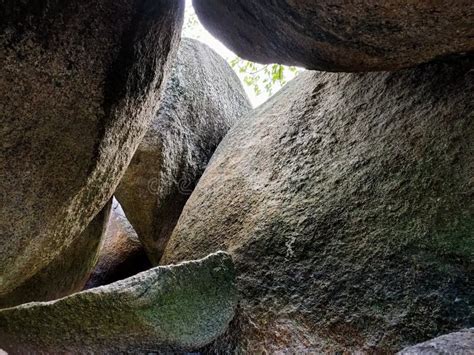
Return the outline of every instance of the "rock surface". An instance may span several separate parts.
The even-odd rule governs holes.
[[[297,1],[277,0],[241,0],[231,1],[209,0],[194,0],[193,4],[199,19],[211,33],[242,58],[261,63],[278,63],[328,71],[359,71],[392,70],[428,61],[434,58],[449,54],[474,50],[474,4],[471,0],[445,1],[412,1],[408,3],[400,0],[387,0],[383,1],[371,0],[348,2],[328,0],[301,0]]]
[[[450,333],[422,343],[404,349],[396,354],[400,355],[448,355],[452,354],[461,355],[470,355],[474,354],[474,328],[469,329],[465,329],[458,332]]]
[[[252,352],[283,351],[300,353],[304,351],[368,351],[395,352],[408,345],[473,324],[474,208],[474,84],[473,57],[434,64],[397,72],[355,74],[304,72],[271,99],[232,128],[219,147],[184,209],[162,259],[163,264],[199,257],[215,250],[227,250],[233,255],[238,275],[238,286],[243,298],[240,325],[231,330],[222,345],[231,343]]]
[[[234,314],[234,309],[237,304],[234,271],[231,256],[221,252],[209,256],[204,259],[167,267],[158,267],[110,285],[86,291],[55,301],[43,303],[31,303],[12,308],[0,310],[0,344],[9,353],[32,353],[45,352],[64,353],[129,352],[138,353],[142,352],[190,350],[206,344],[224,332]]]
[[[109,201],[104,208],[93,220],[85,230],[81,233],[79,237],[75,238],[72,244],[68,247],[44,268],[40,270],[30,278],[26,280],[18,287],[12,291],[0,297],[0,308],[12,307],[24,303],[35,301],[48,301],[61,298],[83,289],[97,261],[98,254],[106,226],[110,215],[111,204]]]
[[[8,293],[43,268],[71,244],[109,200],[145,131],[159,99],[161,83],[168,70],[168,59],[172,57],[178,44],[184,6],[183,1],[165,0],[107,0],[98,2],[91,0],[73,0],[66,3],[56,0],[38,2],[7,0],[0,5],[0,143],[0,209],[0,296]]]
[[[143,243],[151,260],[154,264],[158,263],[171,233],[188,198],[218,144],[231,126],[239,117],[249,111],[250,105],[240,81],[226,61],[205,45],[195,40],[183,39],[171,78],[163,95],[162,104],[153,119],[151,125],[132,160],[116,192],[116,196]]]
[[[119,203],[114,198],[110,218],[106,229],[103,243],[99,253],[98,261],[86,284],[85,289],[97,287],[121,280],[151,268],[152,266],[147,257],[145,251],[134,230],[127,219]]]

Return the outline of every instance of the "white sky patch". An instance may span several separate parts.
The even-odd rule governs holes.
[[[221,56],[228,62],[236,57],[236,54],[230,50],[203,27],[196,15],[191,0],[186,0],[185,14],[183,31],[182,36],[198,40],[206,44]],[[243,81],[245,74],[237,72],[238,75],[253,107],[257,107],[264,102],[271,96],[263,90],[259,95],[256,94],[253,88],[247,85]],[[272,94],[274,94],[281,89],[281,85],[276,82],[273,86]],[[285,79],[288,81],[294,77],[295,73],[288,73]]]
[[[231,51],[223,44],[207,31],[199,21],[192,5],[192,1],[186,0],[185,17],[184,21],[185,25],[183,29],[183,36],[186,37],[198,40],[206,44],[210,47],[220,55],[227,60],[234,58],[235,54]],[[187,26],[190,22],[191,17],[197,21],[191,26]]]

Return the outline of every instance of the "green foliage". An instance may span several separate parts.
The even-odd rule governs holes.
[[[232,67],[243,79],[243,81],[247,86],[252,87],[257,96],[261,94],[263,89],[269,97],[272,95],[275,86],[281,87],[286,84],[288,77],[293,77],[298,72],[298,68],[291,66],[290,67],[278,64],[272,64],[264,65],[244,60],[238,57],[236,57],[229,61]]]
[[[269,97],[276,91],[284,85],[297,74],[299,68],[285,66],[277,64],[271,64],[265,65],[254,63],[234,56],[227,59],[228,61],[243,83],[254,91],[255,95],[258,96],[264,93]],[[185,19],[182,36],[205,41],[207,37],[206,32],[200,23],[192,7],[187,5],[185,13]]]

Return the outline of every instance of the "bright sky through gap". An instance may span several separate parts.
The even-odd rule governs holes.
[[[199,21],[195,13],[191,0],[186,0],[185,18],[184,20],[183,37],[186,37],[198,40],[206,44],[225,59],[229,62],[237,56],[231,51],[205,29]],[[254,92],[253,88],[245,84],[243,81],[244,74],[241,73],[237,73],[248,96],[253,106],[256,107],[266,101],[270,96],[264,91],[258,95]],[[273,95],[282,87],[276,82],[273,89]],[[290,77],[284,79],[290,80],[293,75],[289,74]]]
[[[199,21],[192,5],[192,0],[186,0],[185,18],[184,21],[185,25],[183,32],[183,36],[186,37],[196,39],[206,44],[214,50],[219,54],[226,59],[231,59],[235,57],[235,54],[231,51],[212,35],[207,31]],[[193,26],[186,26],[186,25],[190,23],[190,19],[197,21]]]

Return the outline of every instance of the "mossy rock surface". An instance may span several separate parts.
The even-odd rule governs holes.
[[[3,349],[10,353],[22,353],[51,352],[55,353],[128,352],[141,353],[192,350],[207,344],[225,331],[234,314],[237,299],[233,261],[227,253],[219,252],[200,260],[187,262],[177,265],[154,268],[127,279],[105,286],[78,293],[56,301],[25,304],[17,307],[0,310],[0,343]]]

